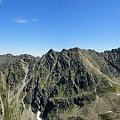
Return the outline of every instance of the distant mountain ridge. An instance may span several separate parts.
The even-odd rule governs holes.
[[[120,48],[107,51],[99,53],[94,50],[88,50],[77,48],[73,48],[68,50],[64,49],[60,52],[56,52],[51,49],[45,54],[41,57],[36,57],[29,55],[25,54],[17,56],[14,56],[10,54],[2,55],[0,57],[0,120],[38,120],[38,115],[41,120],[120,120]]]

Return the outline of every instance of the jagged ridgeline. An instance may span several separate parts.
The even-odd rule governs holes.
[[[18,56],[14,56],[10,54],[2,55],[0,57],[0,120],[120,120],[120,48],[116,49],[112,49],[111,51],[106,51],[102,53],[99,53],[93,50],[85,50],[77,48],[73,48],[68,50],[64,49],[60,52],[56,52],[51,49],[46,54],[41,57],[34,57],[26,54]]]

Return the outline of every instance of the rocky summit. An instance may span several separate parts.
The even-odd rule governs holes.
[[[45,54],[41,57],[35,57],[30,55],[24,54],[19,56],[15,56],[10,54],[2,55],[0,57],[0,120],[120,120],[120,48],[102,52],[97,52],[93,50],[86,50],[77,48],[73,48],[68,50],[64,49],[60,52],[56,52],[51,49]]]

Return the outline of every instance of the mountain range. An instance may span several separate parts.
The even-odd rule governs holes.
[[[73,48],[71,49],[64,49],[60,52],[57,52],[51,49],[45,54],[40,57],[35,57],[30,55],[24,54],[17,56],[10,54],[0,55],[0,120],[120,120],[120,48],[109,50],[102,52],[97,52],[93,50],[88,49],[88,50],[77,48]]]

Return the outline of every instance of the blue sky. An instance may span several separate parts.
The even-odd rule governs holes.
[[[15,54],[28,53],[36,56],[36,55],[40,56],[46,52],[51,48],[59,52],[62,48],[67,48],[78,47],[88,49],[94,49],[98,51],[103,51],[107,49],[115,48],[120,47],[120,0],[0,0],[0,54],[10,53]]]

